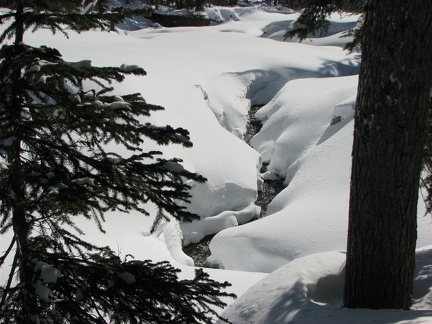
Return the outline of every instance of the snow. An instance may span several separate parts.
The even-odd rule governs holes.
[[[194,262],[192,258],[185,254],[182,249],[183,245],[184,238],[184,234],[180,228],[179,222],[173,219],[163,227],[163,238],[166,243],[166,246],[172,257],[183,265],[194,266]]]
[[[418,250],[416,257],[417,261],[416,274],[414,282],[414,298],[419,295],[423,297],[416,303],[423,306],[428,305],[428,309],[414,311],[388,310],[348,309],[341,308],[343,288],[345,253],[336,251],[314,254],[295,260],[271,273],[252,287],[233,304],[226,309],[222,315],[234,324],[249,323],[259,324],[270,323],[274,324],[289,323],[321,323],[325,322],[350,324],[359,323],[430,323],[432,316],[430,308],[432,300],[432,293],[427,287],[432,286],[432,274],[430,264],[432,257],[432,245],[427,248]]]
[[[271,172],[285,178],[288,186],[272,201],[267,210],[267,217],[240,227],[227,230],[216,235],[210,246],[214,257],[228,269],[269,272],[296,258],[313,253],[345,248],[349,192],[350,170],[351,165],[352,121],[343,128],[342,123],[330,125],[336,105],[353,96],[356,86],[356,77],[345,77],[326,79],[304,79],[290,82],[284,87],[288,90],[257,112],[257,116],[265,116],[267,112],[272,115],[264,124],[262,131],[251,142],[262,153],[264,160],[271,160],[268,168]],[[315,96],[308,96],[308,90],[312,90]],[[347,115],[351,121],[352,115]],[[230,253],[224,253],[229,248]],[[253,253],[254,258],[248,258]]]
[[[68,65],[72,68],[78,70],[80,70],[84,68],[88,68],[92,66],[92,64],[91,60],[82,60],[78,62],[69,62]]]
[[[57,281],[57,279],[63,277],[60,271],[54,267],[42,261],[34,260],[33,261],[35,264],[33,271],[37,274],[37,278],[41,277],[35,281],[33,285],[35,289],[37,295],[43,300],[47,302],[50,302],[53,294],[51,289],[46,284],[55,284]]]
[[[228,210],[220,213],[217,215],[209,217],[189,223],[181,223],[181,229],[184,237],[183,242],[185,246],[191,243],[198,243],[206,236],[218,233],[224,229],[233,227],[244,224],[260,216],[261,207],[251,204],[240,211],[232,211]]]
[[[136,278],[131,273],[127,272],[124,272],[120,274],[119,273],[118,277],[123,280],[128,284],[132,284],[136,282]]]
[[[122,71],[127,72],[132,72],[140,69],[140,67],[136,65],[130,65],[122,64],[120,67]]]
[[[204,184],[190,183],[192,198],[188,209],[200,215],[201,219],[192,223],[162,222],[152,234],[150,229],[158,209],[153,205],[146,206],[151,216],[147,217],[136,213],[107,212],[105,227],[107,234],[100,233],[94,223],[84,219],[75,221],[77,225],[86,231],[85,239],[102,246],[108,245],[121,255],[132,254],[136,259],[167,260],[183,270],[181,276],[191,277],[194,271],[193,260],[182,251],[182,246],[198,241],[207,235],[216,234],[211,242],[212,262],[223,265],[224,269],[206,269],[214,279],[233,283],[230,291],[240,295],[260,281],[224,313],[235,323],[276,323],[291,320],[301,323],[350,323],[361,322],[422,323],[431,315],[431,298],[424,298],[431,286],[431,249],[418,250],[424,263],[416,282],[421,287],[416,306],[430,310],[413,312],[349,310],[339,308],[340,295],[327,286],[324,291],[317,289],[320,278],[338,278],[345,258],[342,252],[346,247],[346,238],[354,106],[360,55],[341,50],[348,38],[339,39],[343,31],[356,25],[357,16],[333,16],[331,27],[327,36],[310,38],[303,43],[282,42],[285,31],[299,14],[274,12],[253,7],[219,8],[207,8],[207,15],[224,23],[207,27],[162,28],[145,21],[128,21],[118,33],[87,32],[79,35],[68,31],[69,40],[60,34],[54,35],[44,28],[26,36],[25,42],[31,45],[45,45],[57,48],[66,60],[82,66],[90,63],[94,66],[122,66],[126,72],[142,66],[148,76],[128,76],[122,84],[114,84],[114,95],[140,92],[147,102],[165,107],[165,111],[154,113],[149,121],[155,124],[187,128],[194,146],[186,149],[178,145],[159,147],[151,141],[145,141],[145,150],[162,150],[165,159],[177,157],[184,161],[180,164],[168,161],[166,168],[173,171],[183,168],[201,174],[209,180]],[[284,178],[286,187],[269,205],[266,217],[249,222],[259,216],[259,209],[255,202],[262,179],[275,179]],[[251,142],[253,149],[242,140],[251,105],[264,105],[256,115],[265,124]],[[424,216],[424,204],[419,200],[418,248],[431,245],[431,216]],[[42,298],[49,299],[52,294],[42,282],[36,282]],[[112,163],[119,163],[124,153],[113,147]],[[91,177],[75,180],[84,185],[93,185]],[[263,161],[269,162],[268,172],[259,174]],[[1,251],[5,250],[10,242],[6,238],[1,241]],[[2,269],[1,278],[5,281],[9,272]],[[124,108],[120,98],[112,106]]]
[[[71,182],[76,184],[81,185],[86,184],[91,186],[95,186],[94,179],[87,177],[85,178],[81,178],[72,180]]]
[[[40,270],[40,275],[43,280],[44,283],[54,283],[56,282],[58,278],[62,277],[62,276],[59,270],[44,262],[40,261],[38,262],[37,262],[34,268],[34,272],[38,273]]]
[[[36,281],[33,285],[33,286],[35,289],[36,294],[38,295],[40,299],[46,302],[50,302],[52,295],[52,290],[48,287],[40,280],[36,280]]]

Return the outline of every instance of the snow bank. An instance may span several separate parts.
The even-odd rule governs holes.
[[[298,158],[312,148],[317,145],[324,132],[329,126],[333,118],[341,113],[334,111],[337,104],[355,95],[358,81],[357,76],[343,78],[309,79],[296,80],[288,83],[274,98],[271,102],[259,110],[255,116],[263,122],[263,128],[251,141],[251,145],[260,153],[266,163],[270,161],[268,169],[283,178],[287,177],[287,170]],[[351,104],[345,117],[345,123],[353,118],[353,108]]]
[[[217,215],[205,218],[201,220],[181,224],[181,231],[183,234],[183,245],[187,245],[191,243],[198,243],[206,236],[216,234],[224,229],[233,227],[244,224],[260,216],[261,207],[252,204],[239,211],[225,211]]]
[[[273,201],[268,208],[266,217],[240,227],[223,231],[216,235],[210,245],[213,256],[228,269],[269,272],[298,257],[322,251],[344,249],[346,245],[347,218],[350,171],[351,163],[350,159],[352,142],[352,102],[343,105],[347,111],[344,115],[343,123],[331,125],[335,112],[341,114],[338,105],[354,95],[356,91],[356,77],[321,79],[303,79],[288,83],[272,102],[258,111],[257,116],[263,119],[269,118],[258,135],[251,142],[263,156],[264,160],[269,161],[269,171],[282,177],[286,177],[289,184]],[[321,141],[325,133],[328,138],[329,132],[335,133],[331,137]],[[250,254],[256,257],[249,258]]]
[[[319,34],[313,35],[302,41],[306,44],[321,46],[333,46],[344,47],[346,43],[352,40],[352,37],[345,36],[347,31],[354,28],[358,25],[358,21],[359,15],[343,14],[332,14],[329,19],[330,24],[328,30],[321,35]],[[285,34],[292,28],[295,21],[298,18],[299,14],[292,14],[287,17],[286,20],[274,21],[270,22],[264,29],[261,37],[272,39],[278,41],[299,42],[297,37],[285,40]]]
[[[314,253],[335,250],[345,250],[348,221],[348,211],[351,165],[351,154],[353,138],[353,120],[357,78],[353,77],[296,80],[288,83],[270,103],[257,112],[257,116],[265,121],[262,129],[251,141],[266,161],[270,161],[267,171],[274,175],[286,178],[285,182],[287,186],[268,206],[266,217],[240,227],[228,229],[220,232],[214,237],[210,245],[213,259],[226,268],[247,271],[271,272],[290,261]],[[430,216],[423,217],[424,204],[419,200],[418,247],[430,244]]]
[[[430,291],[426,287],[432,286],[432,246],[417,251],[417,264],[414,285],[414,294],[418,299],[413,308],[417,311],[350,309],[341,308],[343,292],[345,255],[341,252],[329,252],[314,254],[295,260],[273,272],[253,286],[243,295],[226,309],[222,315],[234,324],[249,323],[259,324],[263,323],[299,323],[318,324],[326,322],[351,324],[358,323],[430,323],[432,312],[428,310],[419,310],[423,306],[431,302],[432,298]]]

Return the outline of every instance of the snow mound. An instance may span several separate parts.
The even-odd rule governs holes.
[[[347,225],[351,161],[352,133],[352,98],[356,90],[356,77],[322,79],[304,79],[290,82],[272,102],[258,111],[257,116],[262,119],[269,117],[259,134],[252,139],[252,143],[263,156],[264,160],[270,161],[268,168],[271,173],[287,178],[286,184],[290,184],[268,206],[266,217],[240,227],[223,230],[215,236],[210,245],[212,256],[227,269],[250,271],[270,272],[292,260],[313,253],[345,249]],[[336,113],[344,116],[344,121],[331,125]]]
[[[224,211],[217,215],[208,217],[189,223],[181,223],[181,231],[183,234],[183,245],[187,245],[191,243],[198,243],[206,236],[215,234],[224,229],[237,226],[248,222],[260,215],[261,207],[252,204],[239,211]]]
[[[231,133],[237,132],[240,136],[237,137],[242,138],[246,131],[246,124],[248,120],[248,113],[251,105],[258,103],[254,99],[259,91],[271,91],[269,84],[277,83],[277,77],[270,73],[259,69],[233,73],[224,73],[213,78],[205,83],[201,86],[199,86],[208,105],[221,125]],[[211,91],[206,91],[203,89],[211,89]],[[262,98],[262,93],[260,93],[259,98]]]
[[[211,22],[219,24],[231,21],[239,21],[239,19],[235,12],[231,9],[230,8],[218,7],[211,7],[209,8],[205,8],[205,11],[207,15]]]
[[[303,41],[306,44],[321,46],[333,46],[344,47],[346,43],[352,40],[352,37],[346,36],[346,32],[357,27],[359,15],[343,14],[332,14],[329,19],[329,27],[327,31],[321,35],[320,34],[312,35]],[[263,30],[261,37],[272,39],[278,41],[299,42],[299,39],[295,37],[292,39],[285,39],[286,33],[294,27],[294,23],[300,14],[292,14],[287,17],[288,19],[284,20],[274,21],[268,24]]]
[[[345,253],[339,252],[328,252],[311,255],[297,259],[278,269],[257,283],[225,310],[222,316],[234,324],[249,323],[259,324],[270,323],[274,324],[285,323],[295,323],[320,324],[325,322],[350,324],[359,323],[430,323],[432,311],[428,310],[421,310],[421,306],[431,301],[431,295],[428,289],[432,284],[432,246],[418,250],[416,257],[417,261],[414,296],[419,298],[413,307],[416,311],[387,310],[347,309],[341,308],[343,291],[345,257]]]
[[[356,94],[358,76],[336,78],[295,80],[287,83],[283,89],[276,95],[272,101],[257,112],[256,117],[264,122],[262,130],[251,140],[251,144],[261,155],[264,161],[270,161],[268,169],[283,178],[287,177],[287,170],[298,158],[317,144],[325,131],[329,126],[335,114],[340,115],[339,111],[335,111],[335,106]],[[346,122],[353,118],[353,114],[344,113],[344,118]],[[310,93],[315,94],[310,97]]]

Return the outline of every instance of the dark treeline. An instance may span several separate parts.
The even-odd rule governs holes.
[[[141,0],[141,2],[150,5],[157,7],[160,6],[164,6],[177,9],[194,9],[197,11],[202,11],[205,5],[209,4],[213,5],[222,6],[234,6],[238,4],[238,0],[214,0],[210,1],[202,0]],[[132,3],[134,0],[129,0],[125,3]]]

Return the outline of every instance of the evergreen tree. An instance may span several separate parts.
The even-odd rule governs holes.
[[[22,323],[42,322],[65,323],[162,323],[189,323],[209,321],[216,314],[212,307],[225,305],[220,298],[233,295],[220,291],[230,284],[215,282],[199,269],[192,280],[178,280],[176,269],[166,263],[122,259],[107,247],[99,247],[81,239],[82,230],[75,225],[75,217],[94,219],[101,231],[105,212],[112,210],[127,212],[134,210],[148,216],[144,203],[152,202],[159,207],[159,218],[169,214],[180,220],[189,221],[197,217],[178,204],[191,198],[185,180],[203,182],[206,178],[183,169],[180,159],[163,159],[158,151],[143,151],[142,145],[146,137],[161,145],[178,144],[188,147],[192,146],[187,129],[156,126],[141,120],[163,107],[148,104],[138,93],[119,96],[110,95],[112,82],[120,82],[128,75],[145,75],[145,71],[137,66],[93,67],[90,61],[65,62],[57,50],[46,46],[34,47],[24,44],[25,33],[44,27],[67,35],[66,29],[81,32],[96,28],[106,31],[115,31],[115,23],[144,11],[108,10],[105,1],[91,1],[92,10],[80,0],[0,0],[0,7],[7,8],[0,17],[4,30],[0,37],[3,46],[0,50],[0,187],[1,234],[12,231],[13,237],[8,248],[0,258],[0,266],[6,269],[8,256],[13,259],[8,280],[0,289],[0,321]],[[126,156],[120,155],[108,147],[113,143],[130,153]]]
[[[348,307],[409,309],[411,305],[415,262],[415,251],[417,235],[417,207],[420,175],[424,158],[426,139],[426,123],[431,100],[432,74],[432,5],[431,1],[373,0],[367,4],[361,42],[362,56],[354,131],[353,160],[351,182],[350,207],[344,304]]]
[[[344,13],[362,14],[364,9],[365,1],[363,0],[295,0],[291,2],[294,8],[303,10],[291,29],[286,32],[285,39],[297,37],[301,41],[309,37],[317,34],[322,36],[327,32],[330,25],[328,19],[331,14],[335,12]],[[359,23],[357,27],[348,31],[345,36],[353,36],[353,40],[347,43],[345,48],[351,50],[357,48],[358,50],[361,36],[363,16],[361,15],[359,19]]]
[[[423,182],[430,195],[426,198],[429,213],[431,209],[431,129],[432,45],[432,5],[430,1],[375,0],[363,1],[359,0],[345,1],[345,6],[335,6],[333,1],[311,0],[310,10],[305,10],[301,22],[305,24],[312,20],[311,29],[298,23],[300,38],[304,38],[313,28],[325,26],[328,13],[336,9],[345,10],[346,4],[359,7],[365,16],[361,27],[355,34],[356,44],[360,44],[362,56],[354,131],[353,161],[352,170],[344,306],[351,308],[385,308],[408,309],[411,304],[415,258],[417,208],[420,175],[423,164],[426,176]],[[321,13],[317,15],[309,14],[316,11]],[[299,32],[294,30],[289,36]]]

